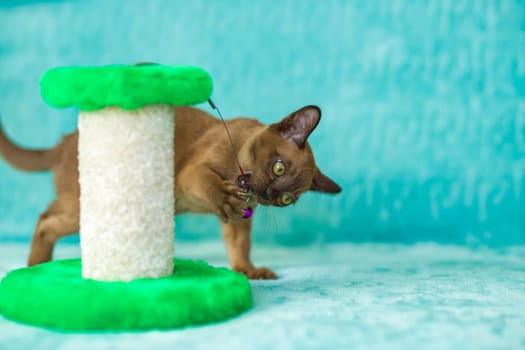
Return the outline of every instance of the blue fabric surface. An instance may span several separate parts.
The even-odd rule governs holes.
[[[7,132],[22,145],[37,147],[52,146],[62,134],[76,128],[75,110],[52,110],[41,101],[38,89],[39,76],[50,67],[65,65],[94,65],[148,61],[197,65],[209,70],[215,81],[215,100],[227,116],[250,115],[271,123],[304,104],[319,104],[325,116],[311,139],[319,165],[342,185],[344,192],[339,197],[305,196],[295,207],[258,216],[255,230],[258,239],[290,245],[304,244],[318,240],[412,242],[424,240],[473,245],[484,244],[498,246],[525,243],[525,31],[525,2],[521,0],[476,0],[316,1],[312,0],[272,1],[135,1],[95,0],[91,1],[0,1],[0,107]],[[0,239],[29,239],[37,217],[54,196],[49,175],[21,175],[0,161]],[[179,218],[180,238],[219,237],[215,219]],[[267,225],[268,217],[275,218],[275,225]]]
[[[227,322],[182,330],[111,334],[67,334],[16,324],[0,318],[0,350],[34,349],[44,350],[143,349],[382,349],[521,349],[525,347],[525,250],[521,248],[493,250],[423,244],[412,246],[368,244],[359,245],[337,244],[296,248],[255,248],[256,261],[274,268],[281,278],[275,281],[253,281],[254,308],[246,313]],[[177,254],[182,257],[207,260],[217,265],[228,263],[221,244],[176,244]],[[0,277],[9,270],[23,265],[27,245],[0,245]],[[78,257],[78,248],[63,244],[58,250],[58,257]]]

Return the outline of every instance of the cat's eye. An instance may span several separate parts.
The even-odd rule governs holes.
[[[275,161],[272,167],[272,171],[274,175],[279,176],[285,175],[284,174],[286,170],[285,166],[282,160],[278,160],[276,161]]]
[[[282,204],[286,206],[292,204],[294,201],[293,197],[290,195],[286,193],[283,193],[280,198],[281,204]]]

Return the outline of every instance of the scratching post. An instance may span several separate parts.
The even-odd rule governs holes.
[[[147,277],[153,278],[167,276],[173,273],[174,243],[174,155],[173,146],[174,124],[173,109],[168,105],[150,105],[129,112],[117,107],[110,107],[95,111],[80,113],[78,122],[79,136],[78,152],[81,195],[80,226],[83,277],[101,280],[128,280]]]
[[[204,263],[174,259],[174,106],[200,103],[210,99],[212,84],[210,76],[200,68],[156,65],[124,66],[118,65],[102,67],[63,67],[50,70],[41,79],[42,96],[49,105],[60,108],[74,106],[80,109],[78,124],[79,133],[78,152],[80,192],[80,235],[82,259],[60,260],[12,271],[0,282],[0,314],[12,320],[47,327],[69,330],[128,330],[181,327],[223,320],[247,310],[252,304],[251,288],[245,276],[223,268],[213,268]]]

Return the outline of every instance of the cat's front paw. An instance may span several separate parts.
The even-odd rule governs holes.
[[[233,267],[233,270],[242,273],[248,277],[248,278],[253,280],[270,279],[277,279],[278,277],[272,270],[266,267],[262,267],[258,268],[252,267],[245,268],[241,267]]]
[[[248,206],[246,199],[246,195],[243,190],[231,181],[226,180],[221,183],[221,191],[218,199],[216,211],[218,217],[226,223],[230,223],[240,219],[245,215],[245,210]]]

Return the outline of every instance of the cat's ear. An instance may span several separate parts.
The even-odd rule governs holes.
[[[318,169],[316,169],[310,190],[312,191],[335,194],[341,192],[341,187],[332,180],[325,175]]]
[[[276,124],[271,125],[271,127],[279,132],[287,140],[296,143],[299,147],[303,147],[308,137],[318,124],[321,117],[321,111],[319,107],[311,105],[312,106],[306,106],[294,112]]]

